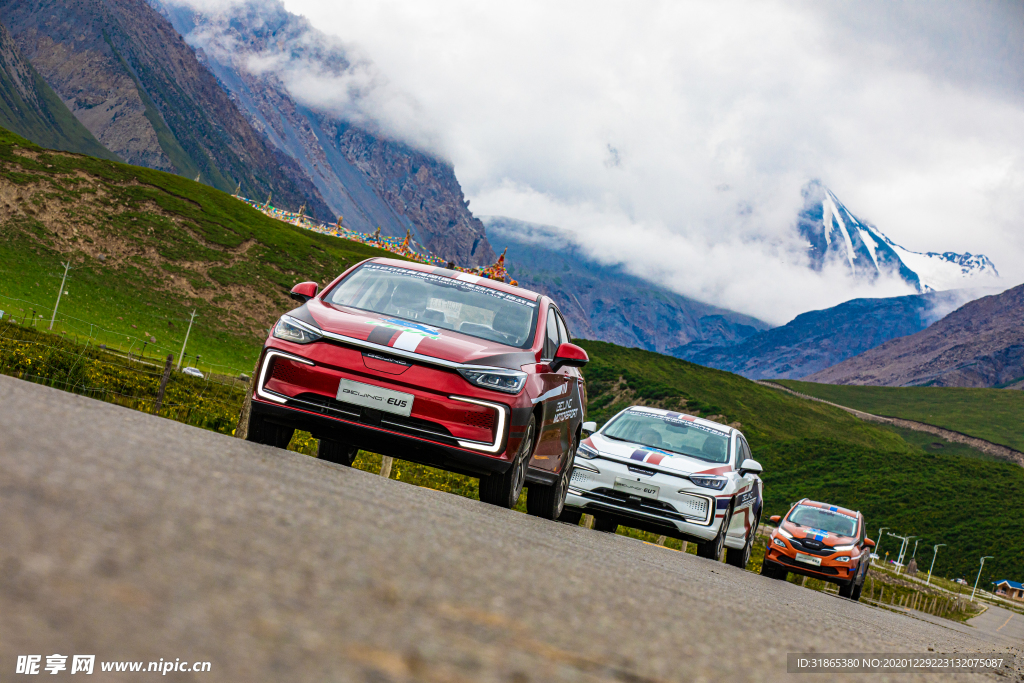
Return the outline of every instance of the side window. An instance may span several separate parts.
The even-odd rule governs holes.
[[[543,358],[549,360],[553,359],[558,346],[558,331],[555,312],[553,307],[549,309],[546,327],[546,335],[543,353]]]
[[[737,456],[737,467],[745,460],[752,457],[747,443],[742,437],[738,437],[739,445]]]
[[[570,339],[564,320],[560,313],[556,317],[557,324],[559,333],[559,344],[564,343],[568,343]]]

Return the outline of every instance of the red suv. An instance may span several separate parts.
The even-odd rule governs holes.
[[[318,294],[316,283],[300,283],[291,292],[303,305],[280,318],[266,342],[255,377],[247,434],[249,440],[285,448],[295,429],[306,430],[319,439],[318,458],[350,466],[360,449],[480,478],[480,500],[508,508],[514,506],[525,485],[529,513],[554,520],[562,512],[576,448],[580,442],[586,395],[580,368],[589,361],[586,351],[570,343],[565,322],[552,299],[511,285],[451,270],[378,257],[352,267]]]

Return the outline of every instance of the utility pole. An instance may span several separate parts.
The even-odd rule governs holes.
[[[978,580],[980,579],[980,575],[982,571],[985,559],[994,559],[994,556],[983,556],[980,561],[980,565],[974,588],[972,592],[971,601],[973,602],[977,588]]]
[[[66,263],[61,263],[64,265],[65,269],[57,299],[50,322],[49,329],[51,332],[54,324],[55,318],[62,294],[63,294],[67,275],[70,265],[70,260]]]
[[[928,574],[928,578],[925,585],[930,585],[930,580],[935,561],[937,554],[938,548],[947,545],[945,544],[936,544],[933,548],[933,560],[930,567]]]
[[[190,321],[179,357],[176,370],[180,372],[182,361],[190,332],[192,324],[196,315],[197,309],[194,309],[191,315]]]

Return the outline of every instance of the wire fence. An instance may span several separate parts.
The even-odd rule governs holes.
[[[157,414],[180,422],[228,434],[233,433],[248,383],[241,378],[208,373],[200,377],[172,371],[172,360],[142,357],[97,344],[95,331],[87,338],[39,329],[31,324],[33,320],[5,314],[0,318],[0,373],[141,411]]]
[[[180,356],[182,368],[195,368],[215,381],[229,382],[236,386],[246,382],[249,369],[202,360],[201,354],[189,354],[187,347],[183,353],[184,334],[179,339],[161,334],[161,340],[144,329],[147,322],[154,329],[176,322],[185,334],[189,320],[152,315],[145,323],[137,311],[132,311],[132,322],[124,321],[135,333],[128,333],[111,329],[105,324],[75,317],[59,311],[53,316],[54,306],[0,294],[0,321],[12,322],[22,327],[56,334],[81,344],[89,344],[115,355],[121,355],[129,362],[162,367],[167,354],[173,355],[176,368]],[[139,324],[144,327],[137,332]]]

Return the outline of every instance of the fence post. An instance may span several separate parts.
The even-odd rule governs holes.
[[[391,471],[393,463],[393,458],[388,456],[382,456],[382,463],[380,471],[380,475],[385,478],[389,478]]]
[[[168,354],[166,361],[164,372],[161,379],[154,408],[154,414],[159,413],[165,393],[166,386],[169,380],[171,372],[171,367],[173,362],[173,358],[172,354]]]

